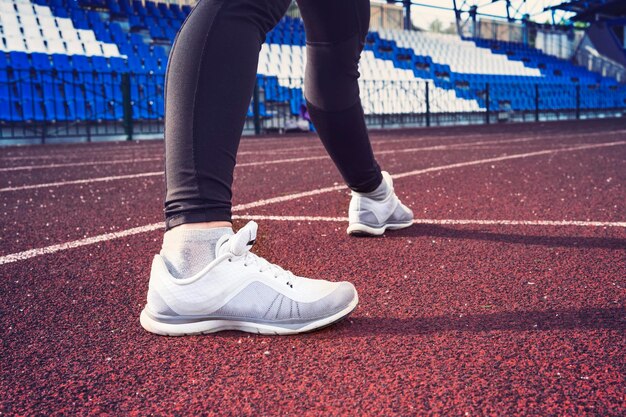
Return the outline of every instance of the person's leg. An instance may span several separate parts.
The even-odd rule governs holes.
[[[191,276],[213,259],[214,245],[223,234],[231,232],[231,186],[239,141],[255,82],[259,50],[267,32],[272,29],[282,16],[289,4],[289,0],[200,0],[182,26],[173,45],[168,64],[165,93],[166,198],[165,202],[166,230],[161,253],[175,276]],[[198,229],[215,229],[203,233]]]
[[[290,0],[200,0],[183,25],[177,36],[170,56],[166,79],[165,108],[166,179],[167,191],[165,205],[166,225],[168,229],[185,223],[216,222],[231,222],[231,187],[238,146],[255,82],[259,51],[267,32],[275,26],[289,5]]]
[[[298,0],[306,32],[307,67],[305,73],[305,93],[308,111],[321,140],[347,184],[352,190],[360,192],[372,192],[382,183],[381,171],[374,157],[368,135],[360,99],[358,80],[359,76],[358,63],[368,29],[370,12],[369,0]]]
[[[255,79],[258,54],[266,32],[274,27],[291,0],[201,0],[180,30],[171,54],[166,84],[166,232],[161,253],[153,259],[146,305],[140,316],[141,325],[150,332],[165,335],[183,335],[232,330],[269,334],[291,334],[314,330],[344,318],[357,306],[358,295],[353,285],[347,282],[332,282],[299,277],[251,253],[258,228],[253,221],[234,234],[230,228],[231,210],[231,187],[236,153]]]
[[[305,73],[305,95],[310,116],[323,144],[352,192],[353,197],[350,203],[348,233],[355,235],[381,235],[388,229],[400,229],[412,225],[413,212],[401,203],[394,192],[391,177],[381,171],[372,152],[359,95],[358,64],[369,26],[370,8],[369,0],[298,0],[306,31],[307,65]]]

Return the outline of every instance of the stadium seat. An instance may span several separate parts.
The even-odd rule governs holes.
[[[3,63],[0,59],[0,77],[32,77],[35,88],[30,90],[41,102],[35,101],[20,109],[20,117],[28,116],[34,120],[53,113],[61,121],[72,117],[112,120],[118,117],[121,108],[120,85],[123,73],[131,72],[131,97],[136,101],[134,109],[139,117],[155,120],[163,116],[162,102],[164,78],[169,48],[160,45],[171,42],[191,8],[163,2],[118,0],[0,0],[0,51],[10,51]],[[493,110],[531,110],[535,107],[534,86],[573,80],[581,86],[581,106],[616,106],[624,102],[624,94],[603,100],[599,89],[587,89],[588,85],[614,86],[615,81],[544,53],[529,46],[498,41],[487,41],[426,32],[385,29],[367,34],[366,44],[360,64],[362,101],[366,113],[426,112],[422,93],[412,91],[430,81],[431,112],[485,111],[485,88],[489,84]],[[302,81],[306,60],[304,27],[300,19],[285,17],[267,36],[260,53],[257,71],[267,100],[278,103],[286,102],[294,115],[303,103]],[[545,88],[541,94],[546,106],[556,109],[573,107],[576,99],[574,94],[563,94],[556,89]],[[82,101],[71,108],[67,105],[61,106],[50,94]],[[59,88],[59,81],[82,84],[76,89]],[[58,72],[57,79],[52,79],[46,74],[53,69]],[[2,71],[4,66],[18,72]]]

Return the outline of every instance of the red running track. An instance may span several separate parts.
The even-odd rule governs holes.
[[[167,338],[147,334],[137,320],[144,303],[150,259],[161,243],[162,142],[148,142],[0,148],[0,237],[1,411],[3,415],[61,414],[358,415],[626,415],[626,208],[626,123],[618,120],[594,121],[376,132],[371,139],[382,166],[394,173],[397,191],[421,219],[414,227],[374,239],[353,239],[345,234],[348,193],[315,137],[305,136],[243,140],[235,181],[236,227],[253,217],[261,225],[257,253],[300,274],[354,281],[361,295],[361,304],[348,320],[314,334],[278,338],[231,332],[199,337]]]

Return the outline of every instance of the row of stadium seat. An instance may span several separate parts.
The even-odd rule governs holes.
[[[96,56],[90,57],[83,55],[76,55],[70,56],[62,54],[54,54],[15,52],[4,54],[0,53],[0,79],[12,79],[13,70],[22,70],[26,69],[68,71],[74,70],[83,72],[90,71],[98,73],[123,72],[156,74],[165,75],[167,58],[163,56],[159,58],[154,55],[145,55],[142,61],[137,55],[130,56],[127,60],[120,57],[110,57]]]
[[[123,117],[123,107],[120,102],[109,99],[95,99],[91,101],[76,100],[72,101],[60,100],[39,100],[23,99],[17,102],[0,98],[0,120],[7,121],[48,121],[63,122],[86,121],[120,121]],[[133,103],[132,109],[134,117],[138,119],[155,120],[162,119],[163,98],[156,99]]]
[[[0,0],[0,51],[17,51],[47,53],[61,53],[72,55],[105,56],[109,57],[120,56],[118,48],[107,36],[97,37],[91,26],[99,27],[102,33],[106,33],[106,29],[102,25],[98,15],[90,15],[91,25],[75,26],[73,18],[54,16],[50,7],[26,2],[15,3],[5,0]]]

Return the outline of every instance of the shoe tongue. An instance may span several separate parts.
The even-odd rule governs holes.
[[[258,226],[254,221],[250,221],[247,225],[240,229],[236,234],[222,237],[218,242],[216,246],[216,256],[219,256],[227,252],[229,252],[236,256],[241,256],[247,251],[249,251],[255,242]]]

